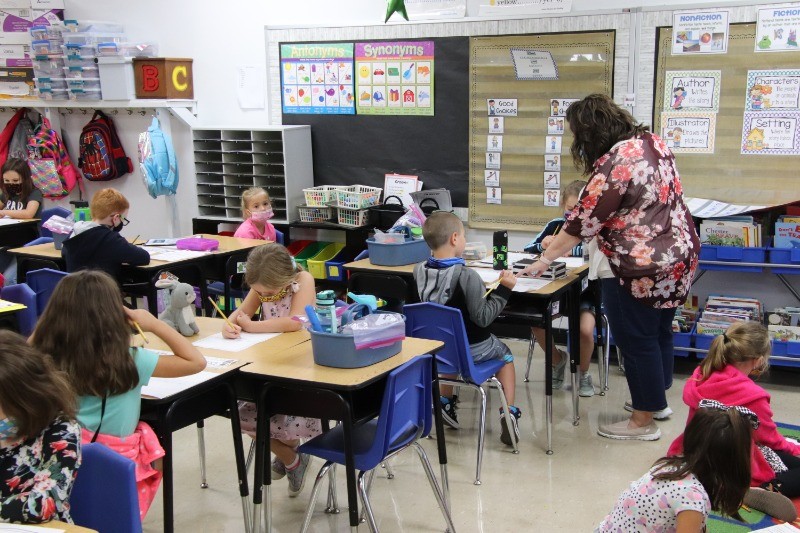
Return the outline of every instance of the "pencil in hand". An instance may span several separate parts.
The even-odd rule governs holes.
[[[498,287],[502,278],[502,274],[499,278],[490,284],[489,283],[488,289],[486,292],[483,297],[485,298],[494,290]]]
[[[141,328],[141,326],[136,321],[132,321],[133,325],[141,336],[145,343],[149,345],[149,340]]]
[[[212,305],[224,320],[229,327],[235,332],[236,328],[230,321],[215,301],[209,296],[208,299]]]

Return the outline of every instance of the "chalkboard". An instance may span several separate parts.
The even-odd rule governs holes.
[[[450,190],[454,206],[466,207],[469,179],[469,118],[468,114],[469,82],[469,37],[447,37],[422,39],[434,41],[435,55],[434,80],[434,116],[305,115],[293,114],[282,114],[283,125],[311,125],[315,185],[359,184],[383,187],[385,173],[417,175],[427,189],[443,187]]]

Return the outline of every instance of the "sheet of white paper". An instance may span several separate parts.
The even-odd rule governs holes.
[[[518,261],[522,259],[532,258],[533,256],[532,254],[516,252],[508,252],[508,258],[509,266]],[[479,262],[485,264],[492,265],[492,258],[491,254]]]
[[[200,340],[193,343],[193,345],[199,348],[215,349],[223,351],[234,352],[239,352],[278,336],[281,333],[251,333],[241,332],[240,338],[234,339],[227,339],[223,338],[221,333],[215,334]]]
[[[547,280],[538,278],[519,278],[514,288],[513,287],[513,292],[526,292],[538,290],[542,288],[551,283],[551,280]]]
[[[560,257],[555,261],[564,262],[568,268],[575,268],[580,267],[584,265],[584,261],[582,257]]]
[[[231,359],[221,358],[209,356],[204,356],[206,360],[207,364],[207,369],[224,369],[236,363],[238,361],[235,359]],[[153,350],[160,355],[169,356],[175,355],[172,352],[160,350]]]
[[[16,224],[21,222],[21,220],[14,219],[10,218],[0,218],[0,225],[11,225]]]
[[[245,109],[264,109],[265,105],[266,83],[266,73],[264,67],[246,65],[237,67],[237,95],[240,108]]]
[[[171,262],[187,260],[207,255],[209,254],[209,252],[186,250],[171,250],[167,249],[157,254],[156,259],[160,261],[166,261]]]
[[[145,245],[150,246],[169,246],[174,248],[178,240],[179,239],[167,238],[158,238],[154,239],[150,239],[145,242]]]
[[[501,271],[496,271],[492,269],[482,268],[475,268],[471,267],[471,269],[477,273],[480,277],[484,283],[492,283],[496,282],[499,277]]]
[[[0,533],[65,533],[65,529],[55,528],[47,528],[35,526],[19,524],[3,523],[5,524],[0,524]]]
[[[148,385],[142,387],[141,391],[143,395],[159,398],[166,398],[220,375],[215,373],[206,371],[202,371],[196,374],[175,378],[161,378],[151,377],[149,381]]]
[[[790,524],[786,523],[782,523],[780,524],[761,529],[755,530],[754,531],[770,533],[797,533],[798,529]]]
[[[160,247],[142,246],[140,246],[140,248],[146,251],[151,257],[156,256],[165,252],[165,251],[167,251]]]

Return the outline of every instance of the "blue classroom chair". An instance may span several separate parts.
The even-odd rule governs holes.
[[[55,206],[55,207],[48,209],[43,210],[41,214],[41,222],[44,223],[51,217],[55,215],[65,218],[69,217],[72,213],[69,209],[59,206]],[[52,238],[52,232],[46,228],[40,226],[40,235],[43,237],[48,237]]]
[[[456,378],[440,378],[440,383],[457,386],[468,386],[477,390],[481,396],[481,405],[479,412],[478,446],[475,485],[481,485],[480,477],[485,436],[487,397],[486,392],[481,386],[484,382],[490,381],[494,383],[499,391],[503,411],[507,418],[511,416],[503,387],[494,375],[507,363],[501,360],[494,360],[478,363],[474,362],[470,354],[466,331],[460,310],[431,302],[406,305],[402,308],[406,319],[406,336],[443,341],[444,346],[436,355],[439,375],[456,375]],[[517,444],[512,434],[513,453],[519,453]],[[508,428],[512,427],[511,421],[507,419]]]
[[[446,503],[424,449],[419,445],[418,440],[428,435],[432,424],[431,394],[432,388],[431,355],[421,355],[392,371],[388,377],[378,417],[353,428],[353,444],[355,468],[360,471],[358,477],[358,491],[372,532],[378,531],[368,496],[374,470],[380,463],[412,446],[417,452],[450,532],[455,530]],[[334,464],[345,465],[344,438],[343,426],[339,425],[331,430],[316,437],[300,447],[299,451],[327,460],[316,477],[301,533],[307,531],[312,516],[315,500],[322,481]],[[369,481],[365,482],[365,474],[370,474]]]
[[[16,316],[19,333],[26,337],[30,335],[35,328],[38,317],[36,298],[36,294],[26,283],[21,283],[4,287],[0,292],[0,299],[25,305],[26,309],[17,312]]]
[[[26,283],[36,294],[36,305],[39,315],[43,313],[54,290],[59,281],[68,275],[68,273],[48,268],[41,268],[43,269],[33,270],[26,273]]]

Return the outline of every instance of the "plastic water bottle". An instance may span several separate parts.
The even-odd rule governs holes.
[[[324,331],[334,334],[338,332],[338,328],[335,304],[336,300],[336,296],[334,290],[325,290],[317,293],[316,298],[316,311]]]

